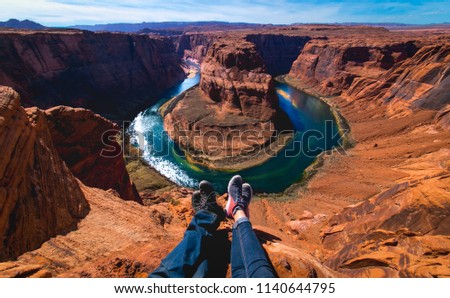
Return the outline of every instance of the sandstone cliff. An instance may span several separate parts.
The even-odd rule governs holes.
[[[158,266],[160,262],[180,241],[187,226],[193,215],[190,197],[192,191],[182,188],[161,193],[162,196],[169,197],[174,204],[165,202],[149,206],[138,205],[134,202],[124,201],[110,193],[97,189],[81,186],[82,190],[91,207],[89,214],[80,222],[77,230],[51,239],[38,249],[24,254],[16,261],[0,263],[0,277],[144,277]],[[340,274],[323,265],[316,257],[307,252],[279,242],[277,237],[272,235],[273,231],[256,225],[255,230],[280,277],[329,277],[340,276]],[[213,277],[231,276],[228,267],[230,252],[231,221],[222,223],[216,235],[214,251],[216,257],[210,272]],[[219,198],[219,204],[225,204],[224,198]]]
[[[49,128],[54,145],[59,155],[75,176],[83,182],[87,186],[99,188],[106,190],[113,189],[117,191],[121,198],[142,203],[136,188],[130,178],[126,169],[121,146],[114,138],[119,137],[120,133],[119,127],[110,121],[95,114],[91,111],[79,108],[74,108],[59,106],[45,111],[48,121]]]
[[[242,39],[229,39],[214,43],[210,48],[201,65],[201,77],[200,86],[187,92],[170,103],[164,113],[164,125],[170,136],[187,151],[188,156],[192,161],[199,162],[213,168],[241,169],[257,164],[270,157],[270,152],[282,147],[282,142],[277,139],[278,131],[289,126],[289,121],[278,109],[278,99],[275,91],[273,78],[268,74],[263,60],[256,50],[255,45]],[[263,148],[267,147],[276,143],[264,153]]]
[[[326,96],[340,95],[342,91],[348,89],[352,84],[355,79],[361,77],[365,78],[376,79],[387,70],[392,68],[394,64],[413,56],[418,49],[418,45],[414,41],[398,42],[390,40],[372,40],[368,42],[363,40],[349,40],[345,38],[335,40],[313,40],[307,43],[301,53],[293,64],[288,77],[301,82],[303,88],[312,90]]]
[[[193,59],[199,62],[201,62],[206,55],[209,49],[218,38],[217,34],[197,33],[186,33],[173,38],[176,48],[177,53],[180,58],[189,59]]]
[[[449,249],[449,206],[450,198],[448,186],[449,171],[448,97],[448,35],[436,36],[426,36],[419,33],[407,33],[401,34],[385,33],[378,37],[358,41],[356,37],[331,36],[326,40],[313,40],[308,43],[294,64],[287,78],[291,83],[312,93],[328,97],[327,101],[334,105],[347,120],[357,145],[346,154],[341,156],[334,154],[325,160],[319,176],[310,180],[306,193],[299,195],[309,199],[309,209],[316,204],[323,206],[317,212],[332,199],[333,204],[343,204],[321,222],[293,221],[288,226],[311,242],[311,235],[315,233],[320,240],[322,258],[328,266],[347,276],[372,277],[450,277],[448,257]]]
[[[286,79],[301,88],[321,96],[341,96],[347,100],[374,108],[380,104],[386,105],[388,109],[387,116],[400,116],[410,113],[411,109],[418,108],[437,110],[444,108],[448,102],[449,63],[450,59],[448,37],[426,39],[422,36],[408,35],[399,37],[391,34],[384,34],[376,39],[364,40],[358,38],[350,40],[344,37],[332,37],[328,40],[313,40],[307,43],[303,50],[294,63]]]
[[[341,213],[330,220],[330,228],[324,230],[324,245],[329,248],[338,252],[331,257],[326,263],[333,268],[354,276],[425,277],[450,277],[448,253],[450,253],[450,196],[445,186],[450,184],[450,178],[438,174],[437,177],[426,178],[419,182],[411,184],[407,182],[401,183],[368,200],[347,208]]]
[[[306,43],[311,40],[311,36],[292,36],[280,34],[250,34],[246,36],[246,40],[253,43],[267,66],[267,72],[274,76],[285,74],[289,72],[293,63],[301,52]]]
[[[32,106],[47,108],[59,105],[88,108],[107,117],[122,120],[136,112],[164,89],[174,86],[184,78],[184,73],[181,67],[172,42],[166,38],[150,37],[146,35],[136,35],[105,33],[94,33],[85,31],[65,30],[60,31],[32,32],[0,32],[0,84],[10,86],[17,90],[24,97],[23,105],[27,107]]]
[[[409,59],[397,64],[384,74],[375,79],[364,77],[357,78],[347,91],[343,95],[346,99],[357,101],[369,101],[380,102],[389,106],[389,115],[397,114],[406,108],[410,109],[419,108],[438,110],[445,107],[449,101],[448,94],[450,94],[450,44],[445,44],[426,46],[422,48]]]
[[[19,95],[10,88],[0,87],[0,147],[2,153],[0,159],[0,232],[0,260],[4,260],[14,258],[27,251],[35,249],[50,238],[76,228],[77,222],[87,214],[89,207],[77,181],[60,158],[54,147],[49,130],[45,113],[35,108],[25,111],[20,105]]]
[[[218,42],[209,50],[208,55],[204,60],[201,67],[201,78],[200,87],[213,101],[221,103],[224,107],[234,110],[241,111],[244,116],[258,118],[262,121],[273,120],[276,112],[277,102],[277,96],[275,92],[273,79],[267,72],[266,67],[263,60],[256,50],[255,46],[251,43],[236,40],[232,40],[227,43],[222,42]]]

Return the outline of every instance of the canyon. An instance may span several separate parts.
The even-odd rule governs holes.
[[[281,114],[275,89],[273,79],[268,73],[265,65],[255,46],[251,43],[237,39],[219,41],[210,46],[202,62],[200,72],[201,78],[199,86],[195,87],[184,94],[183,98],[179,97],[169,103],[164,112],[164,127],[172,139],[176,141],[187,154],[191,161],[200,163],[212,168],[227,169],[240,169],[252,166],[262,162],[272,155],[268,155],[270,151],[282,146],[280,139],[279,132],[284,129],[289,127],[289,120],[282,121],[288,117]],[[272,146],[267,150],[263,149]]]
[[[36,106],[43,109],[59,105],[86,108],[114,120],[127,120],[148,104],[155,101],[160,92],[177,84],[184,79],[184,73],[181,67],[173,44],[167,39],[142,35],[132,35],[109,33],[97,33],[75,30],[52,30],[46,31],[29,31],[3,30],[0,34],[0,82],[13,88],[24,98],[22,104],[26,107]]]
[[[121,155],[105,160],[99,152],[109,147],[100,142],[105,131],[117,136],[119,128],[111,121],[129,114],[144,103],[142,95],[173,86],[184,77],[179,58],[193,58],[201,63],[201,83],[164,111],[166,128],[178,122],[189,132],[191,117],[200,117],[200,130],[229,121],[263,130],[263,125],[283,125],[273,86],[273,76],[285,74],[284,80],[295,87],[320,97],[345,119],[351,130],[352,146],[345,147],[345,153],[334,151],[318,156],[316,174],[278,194],[258,194],[251,207],[252,221],[256,232],[279,277],[449,277],[450,227],[450,110],[449,106],[450,32],[422,31],[389,31],[383,28],[306,25],[209,32],[188,32],[168,38],[78,31],[58,32],[5,32],[0,40],[0,84],[16,88],[22,98],[10,88],[2,87],[0,94],[0,147],[5,154],[0,160],[0,231],[1,235],[0,276],[16,277],[133,277],[146,276],[178,242],[193,214],[190,205],[191,190],[165,182],[165,188],[145,190],[145,185],[134,186],[139,177],[132,170],[128,173]],[[218,229],[223,238],[218,251],[226,264],[231,222],[225,220]],[[89,56],[107,49],[117,49],[107,57]],[[92,94],[78,86],[97,86]],[[109,138],[111,149],[121,145]],[[217,200],[224,206],[226,201],[225,193]],[[196,100],[196,107],[185,103],[191,99]],[[200,143],[192,145],[196,150],[204,145]],[[89,108],[108,119],[82,108]],[[257,145],[267,143],[263,137]],[[90,47],[83,55],[83,46]]]

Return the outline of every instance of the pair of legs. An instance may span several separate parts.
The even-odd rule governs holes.
[[[250,184],[243,184],[241,176],[234,176],[230,181],[228,187],[228,201],[224,211],[217,203],[214,190],[210,182],[202,181],[199,186],[200,190],[195,192],[192,197],[192,204],[196,213],[188,227],[183,239],[162,261],[160,265],[149,277],[210,277],[210,268],[216,256],[214,252],[215,233],[220,223],[226,216],[235,220],[233,227],[231,249],[231,263],[232,277],[240,278],[251,277],[275,277],[272,268],[252,228],[249,218],[249,206],[252,196],[252,190]]]

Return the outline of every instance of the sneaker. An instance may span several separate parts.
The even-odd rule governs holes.
[[[216,198],[216,194],[214,190],[213,185],[209,182],[205,180],[204,180],[199,183],[199,189],[202,197],[207,199],[207,201],[211,201],[215,202]]]
[[[195,191],[194,191],[192,195],[191,202],[193,208],[196,213],[200,210],[202,209],[202,199],[201,194],[199,190]]]
[[[245,203],[246,207],[244,210],[245,213],[248,219],[250,217],[249,206],[252,199],[253,193],[252,187],[248,183],[244,183],[242,186],[242,198]]]
[[[235,212],[236,207],[239,207],[240,204],[242,204],[242,180],[241,176],[237,175],[236,175],[230,179],[228,186],[228,200],[225,209],[225,213],[227,217],[232,218]]]
[[[224,213],[222,208],[217,204],[216,199],[216,194],[213,187],[211,183],[207,181],[201,181],[199,185],[199,190],[194,192],[192,196],[192,204],[193,208],[196,213],[202,210],[206,210],[215,213],[222,220],[224,217]]]

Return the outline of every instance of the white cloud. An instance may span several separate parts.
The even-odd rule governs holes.
[[[308,4],[304,4],[305,9],[298,9],[303,5],[277,2],[275,6],[273,1],[257,1],[247,4],[240,1],[217,1],[213,3],[209,1],[175,1],[171,2],[163,1],[144,1],[140,0],[124,1],[105,1],[69,0],[65,1],[59,0],[30,0],[10,1],[0,0],[0,19],[5,20],[11,18],[23,19],[28,18],[46,25],[55,26],[61,26],[77,24],[90,24],[123,22],[164,21],[187,21],[210,20],[242,22],[279,23],[306,22],[325,22],[337,14],[339,8],[335,6],[326,6],[312,7]]]
[[[5,20],[10,18],[31,19],[49,26],[64,26],[78,24],[91,24],[124,22],[135,23],[146,21],[188,21],[211,20],[224,21],[286,24],[296,22],[374,22],[394,19],[400,22],[407,22],[414,16],[413,22],[427,22],[428,18],[418,19],[419,15],[432,17],[434,12],[440,11],[441,19],[435,21],[448,21],[449,10],[444,1],[429,2],[424,5],[413,5],[402,2],[375,0],[360,1],[340,0],[329,1],[303,0],[283,0],[279,1],[269,0],[240,1],[234,0],[180,0],[176,1],[158,0],[55,0],[0,0],[0,20]]]

